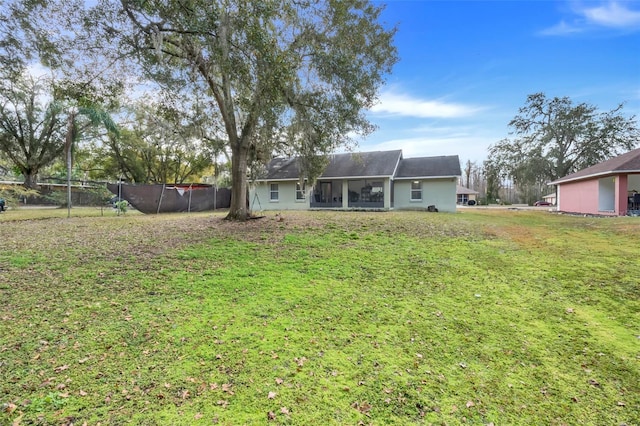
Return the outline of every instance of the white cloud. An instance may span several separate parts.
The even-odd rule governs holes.
[[[567,24],[564,20],[554,26],[541,31],[540,32],[541,35],[553,36],[558,35],[566,35],[578,33],[585,31],[584,29],[570,24]]]
[[[640,30],[640,10],[634,10],[629,8],[627,4],[622,4],[616,1],[607,1],[595,6],[585,6],[581,4],[575,5],[572,11],[574,15],[569,21],[563,20],[551,27],[540,31],[540,35],[557,36],[567,35],[584,32],[590,30],[605,29],[632,30]]]
[[[588,21],[596,25],[617,28],[627,28],[640,27],[640,11],[635,11],[628,8],[624,5],[621,5],[617,2],[609,2],[601,6],[589,8],[585,8],[577,13],[582,14]]]
[[[379,103],[370,109],[374,113],[395,115],[408,117],[431,118],[452,118],[468,116],[473,114],[481,109],[477,107],[454,103],[449,103],[438,100],[434,100],[418,99],[404,94],[388,92],[383,92]]]

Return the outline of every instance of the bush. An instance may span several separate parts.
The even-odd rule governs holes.
[[[5,201],[5,210],[10,204],[13,208],[17,208],[21,199],[31,196],[38,195],[37,191],[32,189],[28,189],[23,186],[19,185],[14,185],[7,187],[0,187],[0,198],[3,198]]]

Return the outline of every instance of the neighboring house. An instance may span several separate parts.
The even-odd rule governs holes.
[[[543,196],[542,199],[543,200],[553,205],[556,205],[556,195],[555,193],[551,193]]]
[[[616,215],[621,216],[640,209],[640,200],[633,196],[640,188],[640,148],[566,176],[549,183],[551,185],[557,185],[557,210],[575,213],[608,215]]]
[[[250,209],[255,210],[352,209],[376,209],[380,210],[399,209],[437,209],[441,211],[456,212],[456,182],[461,173],[458,156],[423,157],[403,159],[401,150],[357,153],[334,154],[330,156],[328,165],[313,187],[307,187],[306,182],[301,182],[297,158],[276,158],[269,163],[265,174],[254,182],[250,190]]]
[[[458,184],[456,189],[457,195],[457,205],[467,205],[469,201],[474,201],[473,204],[477,203],[477,196],[479,192],[462,186]]]

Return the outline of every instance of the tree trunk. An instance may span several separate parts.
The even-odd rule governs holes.
[[[23,174],[25,179],[23,184],[25,188],[32,189],[36,189],[38,188],[37,179],[37,172],[29,171],[22,171]]]
[[[75,111],[70,114],[68,118],[67,129],[67,133],[65,143],[66,164],[67,172],[67,218],[70,218],[71,206],[71,183],[72,161],[72,147],[74,136],[75,115]]]
[[[231,172],[232,178],[231,199],[229,212],[226,218],[227,220],[246,221],[250,216],[247,204],[247,182],[248,160],[248,149],[241,147],[232,149],[232,168]]]

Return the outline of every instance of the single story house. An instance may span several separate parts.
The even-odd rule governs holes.
[[[557,185],[557,207],[558,211],[577,213],[622,216],[640,210],[640,198],[636,195],[640,189],[640,148],[631,151],[551,182],[550,185]]]
[[[465,187],[458,184],[456,189],[457,195],[457,205],[467,205],[469,201],[473,201],[472,205],[477,203],[477,197],[480,192]]]
[[[255,210],[354,209],[376,209],[380,210],[401,209],[418,209],[456,212],[456,182],[461,173],[458,155],[433,157],[403,158],[402,150],[384,151],[334,154],[330,156],[328,165],[312,187],[301,181],[298,158],[276,158],[270,161],[263,176],[257,179],[250,188],[250,209]]]

